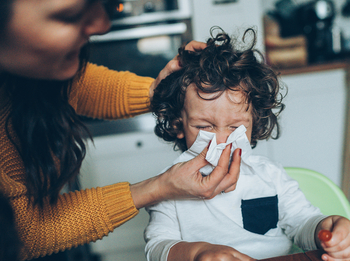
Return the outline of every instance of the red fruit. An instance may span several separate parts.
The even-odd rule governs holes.
[[[326,230],[320,230],[319,234],[318,232],[318,237],[321,241],[326,242],[330,240],[331,240],[332,236],[332,233],[330,231]]]

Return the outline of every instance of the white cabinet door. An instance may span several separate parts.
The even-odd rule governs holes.
[[[343,153],[346,117],[346,97],[347,92],[346,81],[346,73],[345,69],[337,69],[326,71],[300,74],[294,75],[282,76],[282,80],[288,87],[288,93],[285,99],[286,108],[281,115],[281,137],[277,140],[270,140],[266,142],[258,142],[257,148],[254,150],[256,154],[263,154],[281,163],[285,166],[308,168],[320,172],[328,177],[339,186],[341,185],[342,171],[342,157]]]
[[[175,160],[179,153],[173,151],[173,146],[160,141],[153,132],[146,133],[138,132],[133,133],[98,137],[94,139],[94,147],[90,142],[87,156],[83,163],[80,181],[83,188],[88,188],[107,185],[119,182],[127,181],[131,183],[135,183],[156,175]],[[148,213],[142,208],[140,213],[134,218],[116,229],[106,237],[94,243],[91,243],[92,251],[102,255],[102,261],[117,260],[146,260],[144,256],[144,249],[145,243],[143,237],[143,232],[148,222]]]

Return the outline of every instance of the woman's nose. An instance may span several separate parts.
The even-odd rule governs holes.
[[[88,36],[94,35],[98,35],[106,33],[110,29],[111,25],[110,21],[106,12],[101,2],[99,1],[92,5],[88,11],[89,12],[87,16],[88,18],[86,21],[84,29],[84,34]]]

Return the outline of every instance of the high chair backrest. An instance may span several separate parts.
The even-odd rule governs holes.
[[[350,204],[346,197],[339,187],[328,178],[320,173],[308,169],[291,167],[286,167],[285,169],[288,175],[294,179],[298,182],[300,188],[307,198],[313,205],[318,207],[324,215],[340,215],[350,219]]]

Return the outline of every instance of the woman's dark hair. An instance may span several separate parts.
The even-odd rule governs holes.
[[[20,260],[19,257],[20,249],[22,246],[15,224],[15,220],[13,210],[7,197],[5,197],[0,191],[0,232],[1,230],[0,237],[0,261],[15,261]]]
[[[183,108],[186,90],[189,85],[194,83],[198,89],[206,93],[219,93],[213,99],[219,97],[225,90],[242,91],[245,95],[248,103],[252,108],[253,124],[251,142],[253,149],[256,145],[258,140],[262,140],[270,137],[277,139],[280,134],[280,129],[277,121],[277,117],[284,108],[284,104],[282,102],[283,96],[280,92],[280,86],[277,75],[269,66],[265,64],[262,54],[255,49],[256,39],[256,32],[251,28],[246,30],[243,36],[243,43],[248,36],[252,36],[252,41],[247,48],[239,48],[238,42],[233,40],[220,28],[214,26],[211,30],[211,37],[207,42],[207,46],[204,50],[188,51],[183,47],[179,48],[179,59],[182,69],[171,74],[160,83],[155,90],[153,98],[151,102],[151,110],[157,119],[155,130],[156,135],[167,141],[174,142],[174,147],[183,151],[187,150],[185,138],[179,140],[177,137],[178,132],[182,130],[181,112]],[[221,30],[214,38],[213,34],[215,30]],[[275,128],[275,134],[271,134]]]
[[[3,35],[4,31],[4,29],[12,14],[12,10],[11,8],[13,1],[14,0],[1,0],[0,3],[0,35]]]
[[[5,84],[6,90],[12,102],[11,112],[6,122],[6,127],[7,135],[19,152],[23,161],[26,173],[26,185],[29,197],[33,200],[34,204],[38,204],[43,207],[45,197],[49,199],[51,203],[56,203],[60,191],[66,183],[71,184],[75,181],[86,153],[86,147],[84,141],[85,137],[91,137],[88,130],[68,102],[68,98],[71,85],[73,80],[60,81],[31,79],[15,75],[3,73],[0,80]],[[81,50],[80,59],[81,61],[79,74],[83,73],[87,58],[87,45]]]

